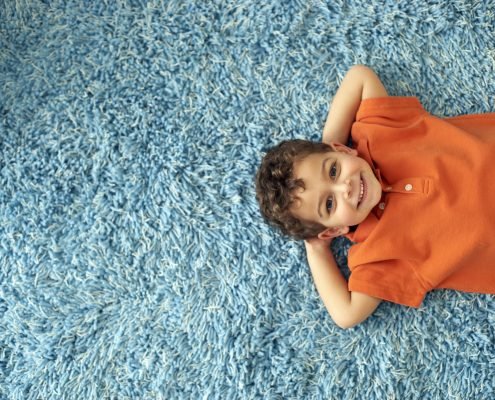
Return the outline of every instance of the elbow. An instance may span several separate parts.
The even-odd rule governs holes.
[[[327,310],[334,323],[340,328],[344,330],[350,329],[357,325],[361,320],[356,319],[354,315],[346,310],[346,311],[340,309],[338,310],[332,310],[327,307]]]
[[[364,74],[366,73],[373,72],[373,70],[369,67],[365,65],[361,64],[355,64],[349,69],[355,72],[356,73]]]
[[[340,328],[344,330],[352,329],[353,328],[366,319],[366,317],[363,318],[359,316],[349,315],[339,315],[335,316],[335,314],[332,318],[335,324]]]
[[[347,330],[352,328],[356,326],[360,322],[343,321],[337,320],[339,321],[334,320],[335,324],[340,328],[344,330]]]
[[[356,324],[352,322],[349,318],[345,318],[341,316],[339,316],[331,315],[332,318],[335,324],[340,328],[344,330],[350,329],[351,328],[355,326]]]

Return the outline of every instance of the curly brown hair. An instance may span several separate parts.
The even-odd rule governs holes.
[[[294,191],[298,188],[304,188],[304,182],[300,179],[295,179],[293,175],[293,167],[296,161],[300,161],[309,155],[328,152],[333,150],[328,144],[298,139],[284,141],[270,149],[262,160],[256,176],[256,195],[262,215],[268,223],[277,227],[285,234],[298,239],[308,239],[316,236],[326,228],[322,224],[299,220],[291,214],[290,208],[295,198]]]

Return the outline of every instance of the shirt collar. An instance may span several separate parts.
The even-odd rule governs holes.
[[[357,243],[364,241],[374,229],[379,220],[375,213],[375,209],[366,217],[367,218],[358,225],[356,230],[345,235],[350,241]]]

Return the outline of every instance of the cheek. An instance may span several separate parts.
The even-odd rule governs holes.
[[[342,225],[346,225],[346,226],[358,224],[360,222],[360,214],[358,211],[351,207],[347,205],[346,205],[342,207],[341,208],[339,215],[339,221]]]
[[[346,207],[342,207],[339,211],[339,221],[335,220],[335,223],[341,225],[345,226],[349,226],[358,225],[366,219],[369,214],[371,210],[363,209],[357,210],[353,207],[349,205],[344,206]]]

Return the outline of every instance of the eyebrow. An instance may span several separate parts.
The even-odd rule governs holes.
[[[321,174],[325,174],[326,169],[327,169],[326,165],[329,160],[331,160],[332,157],[327,157],[322,163],[322,165]],[[318,203],[317,210],[319,217],[322,218],[323,218],[323,216],[321,212],[322,201],[321,197]]]

